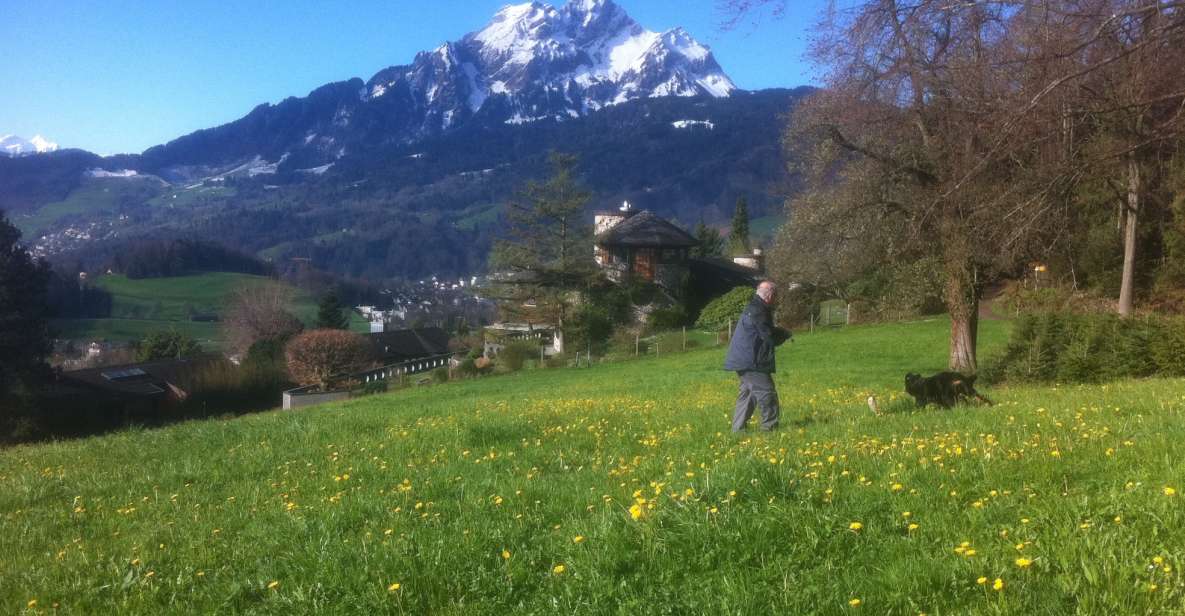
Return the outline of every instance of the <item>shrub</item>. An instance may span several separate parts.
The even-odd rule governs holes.
[[[1185,374],[1185,335],[1180,320],[1162,318],[1124,319],[1112,314],[1087,314],[1043,313],[1023,316],[1015,323],[1012,335],[1001,356],[989,364],[984,373],[985,380],[993,382],[1004,380],[1042,382],[1055,381],[1073,383],[1109,381],[1122,378]]]
[[[679,306],[673,306],[666,308],[660,308],[651,312],[648,319],[648,327],[653,331],[657,331],[673,329],[678,329],[688,324],[688,316],[685,310]]]
[[[315,330],[298,335],[289,342],[285,350],[285,354],[289,371],[294,380],[301,385],[317,385],[327,390],[333,377],[361,370],[371,362],[371,349],[364,337],[342,330]]]
[[[505,346],[498,354],[499,363],[505,367],[508,371],[516,371],[521,370],[527,360],[536,357],[539,353],[539,347],[532,343],[527,341],[515,341]]]
[[[175,331],[157,331],[149,333],[140,343],[137,353],[137,362],[144,362],[171,359],[185,359],[195,357],[201,353],[201,348],[193,338],[183,333]]]
[[[1149,345],[1149,352],[1158,373],[1167,376],[1185,376],[1185,318],[1178,317],[1165,320],[1167,324],[1158,335],[1152,338]]]
[[[704,329],[720,330],[728,327],[730,320],[734,325],[754,295],[754,288],[745,286],[735,288],[724,295],[712,301],[704,307],[695,325]]]
[[[433,370],[432,374],[433,380],[437,383],[446,383],[449,379],[449,371],[447,367],[441,367]]]
[[[592,346],[600,350],[613,331],[613,323],[606,309],[590,304],[586,304],[577,311],[570,323],[565,329],[565,335],[568,336],[567,342],[575,348],[586,348]]]
[[[478,372],[478,367],[477,369],[475,358],[469,357],[461,361],[457,369],[458,375],[464,378],[473,377],[477,376]]]

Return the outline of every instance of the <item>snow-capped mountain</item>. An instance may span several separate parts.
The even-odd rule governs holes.
[[[36,135],[32,138],[27,140],[17,136],[9,134],[0,136],[0,155],[12,157],[51,152],[59,149],[58,144],[49,141],[40,135]]]
[[[736,88],[712,56],[710,51],[679,27],[662,33],[646,30],[611,0],[572,0],[559,9],[539,1],[504,7],[485,28],[420,56],[410,67],[395,67],[378,73],[367,84],[366,97],[376,99],[406,84],[409,91],[430,106],[439,106],[439,114],[432,114],[445,128],[466,113],[477,113],[492,96],[504,96],[514,114],[505,121],[517,123],[541,119],[583,115],[588,111],[642,97],[708,95],[725,98]]]
[[[282,169],[315,169],[334,162],[348,153],[375,146],[412,143],[459,128],[477,119],[484,125],[519,124],[584,116],[601,108],[641,98],[675,96],[729,97],[737,88],[706,48],[680,27],[660,33],[645,29],[611,0],[571,0],[559,8],[538,1],[503,7],[486,27],[430,51],[418,53],[411,64],[384,68],[366,82],[356,79],[322,86],[304,98],[289,98],[276,105],[261,105],[237,122],[195,133],[144,152],[144,170],[176,181],[216,175],[255,159]]]

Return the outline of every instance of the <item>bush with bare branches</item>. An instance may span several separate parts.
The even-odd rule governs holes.
[[[370,346],[362,336],[342,330],[313,330],[299,335],[291,340],[284,349],[290,376],[300,385],[317,385],[324,389],[329,389],[334,377],[362,370],[372,364],[372,355]]]

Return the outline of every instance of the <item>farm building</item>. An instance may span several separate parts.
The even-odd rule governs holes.
[[[699,243],[695,238],[674,224],[646,210],[634,212],[627,201],[619,210],[596,213],[594,219],[594,259],[610,279],[619,282],[631,275],[643,281],[652,282],[669,289],[675,289],[687,275],[689,251]]]

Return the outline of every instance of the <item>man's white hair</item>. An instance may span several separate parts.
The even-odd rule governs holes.
[[[755,293],[765,301],[768,302],[776,291],[776,285],[771,281],[762,281],[758,286]]]

